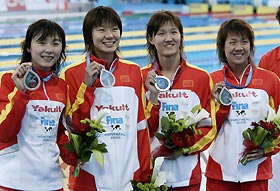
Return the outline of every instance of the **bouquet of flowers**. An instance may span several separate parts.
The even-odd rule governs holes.
[[[96,119],[95,120],[91,120],[87,118],[83,120],[80,121],[82,125],[88,125],[90,130],[88,131],[89,132],[77,134],[79,133],[73,133],[69,132],[69,136],[70,142],[66,144],[65,145],[66,149],[77,154],[78,158],[77,162],[72,173],[73,177],[78,177],[81,169],[81,165],[84,163],[89,161],[92,153],[101,168],[103,167],[104,159],[103,153],[104,153],[108,152],[106,148],[106,144],[104,143],[98,143],[98,137],[99,137],[101,133],[105,132],[103,125],[102,126],[101,121],[104,116],[109,113],[109,110],[102,110],[98,115]]]
[[[268,104],[268,110],[267,117],[263,120],[258,121],[260,122],[252,122],[251,126],[253,126],[253,128],[248,128],[244,131],[243,131],[242,135],[244,139],[243,144],[245,147],[245,149],[240,160],[241,164],[245,165],[249,162],[246,156],[248,152],[253,150],[262,148],[263,149],[270,147],[278,147],[276,142],[275,141],[280,134],[280,110],[279,108],[277,114]]]
[[[155,159],[155,161],[152,175],[153,176],[144,182],[137,181],[135,180],[131,180],[131,183],[134,191],[167,191],[168,189],[169,188],[165,185],[164,184],[166,181],[166,175],[164,171],[160,171],[160,168],[163,162],[164,158],[163,157],[159,157]]]
[[[163,156],[170,157],[174,152],[177,156],[180,155],[185,155],[190,151],[190,147],[195,144],[195,136],[202,134],[201,130],[196,128],[198,122],[202,121],[201,120],[209,117],[209,113],[204,109],[199,110],[200,105],[196,105],[198,106],[193,107],[189,116],[176,120],[176,115],[174,112],[170,112],[167,117],[163,116],[161,119],[161,126],[162,128],[161,133],[156,133],[155,135],[158,139],[162,145],[154,150],[152,154],[154,159],[159,156]]]

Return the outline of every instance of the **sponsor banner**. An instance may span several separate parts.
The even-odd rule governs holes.
[[[0,0],[0,12],[4,12],[23,11],[32,11],[49,10],[56,11],[67,10],[68,2],[68,0]]]
[[[26,0],[5,0],[5,3],[8,11],[24,11],[26,10],[25,1]]]

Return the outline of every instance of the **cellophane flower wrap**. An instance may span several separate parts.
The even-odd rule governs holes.
[[[105,130],[102,125],[101,122],[102,118],[109,113],[110,113],[110,110],[104,109],[99,112],[96,119],[92,120],[86,118],[80,121],[81,125],[89,126],[88,127],[89,131],[81,133],[79,133],[69,132],[69,136],[70,142],[66,144],[65,145],[66,149],[77,154],[78,158],[72,174],[74,177],[78,177],[81,169],[81,165],[86,162],[90,160],[92,153],[95,158],[97,162],[100,166],[102,169],[104,162],[104,157],[103,153],[104,153],[108,152],[106,148],[107,145],[104,143],[100,143],[98,142],[98,138]]]
[[[165,171],[161,171],[160,169],[164,159],[163,157],[159,157],[155,159],[154,164],[152,175],[151,177],[150,174],[152,173],[148,172],[144,172],[143,176],[145,176],[144,181],[140,182],[142,181],[131,180],[131,183],[134,191],[167,191],[168,189],[169,188],[165,185],[164,184],[166,181],[166,175]]]
[[[249,162],[246,156],[248,152],[249,152],[256,149],[265,149],[271,147],[278,148],[278,142],[280,141],[276,141],[280,134],[280,111],[278,108],[277,114],[268,104],[268,110],[267,115],[264,120],[260,120],[259,122],[252,122],[251,127],[252,125],[252,128],[248,128],[244,131],[243,131],[242,135],[244,139],[243,144],[245,147],[245,149],[240,160],[241,164],[245,165]]]
[[[167,117],[163,116],[161,119],[161,133],[156,133],[155,135],[158,139],[161,145],[152,152],[152,156],[154,159],[159,156],[169,157],[175,154],[177,156],[182,155],[186,155],[190,152],[190,147],[194,145],[196,141],[196,136],[202,135],[202,131],[197,128],[197,124],[202,120],[209,117],[209,114],[203,107],[200,111],[200,105],[196,105],[198,106],[193,107],[189,115],[184,118],[176,119],[176,115],[174,112],[170,112]]]

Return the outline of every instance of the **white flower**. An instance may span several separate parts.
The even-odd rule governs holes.
[[[96,122],[99,123],[102,119],[104,117],[106,117],[104,116],[112,112],[112,110],[107,109],[103,109],[99,111],[97,117],[96,118]]]
[[[209,118],[209,114],[210,115],[203,107],[199,112],[200,113],[194,114],[196,113],[191,113],[190,115],[185,118],[185,122],[186,126],[189,126],[193,124],[197,123],[203,119],[205,118]]]
[[[268,105],[267,104],[268,108],[267,120],[266,121],[268,122],[272,122],[272,121],[280,119],[280,106],[278,109],[277,113],[275,112],[273,108],[272,108]]]
[[[164,157],[157,157],[155,160],[155,162],[152,176],[151,181],[153,184],[154,182],[155,187],[159,187],[165,183],[166,181],[166,173],[164,171],[160,171],[161,166],[164,160]]]

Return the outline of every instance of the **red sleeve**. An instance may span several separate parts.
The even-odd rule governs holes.
[[[143,173],[148,172],[150,171],[151,167],[150,146],[149,131],[148,133],[147,123],[144,110],[145,108],[145,101],[144,86],[142,77],[140,71],[140,67],[139,70],[134,70],[137,72],[132,76],[138,77],[137,82],[141,82],[143,83],[138,83],[136,84],[140,84],[135,87],[135,91],[137,95],[139,102],[138,101],[139,106],[138,110],[137,131],[137,137],[138,155],[138,159],[140,164],[140,168],[135,172],[134,176],[134,180],[139,180],[144,181],[146,177],[142,177]]]
[[[258,66],[262,68],[270,70],[269,66],[268,65],[269,61],[267,56],[263,55],[265,56],[262,56],[259,62],[259,65]]]
[[[69,139],[67,135],[64,127],[60,121],[58,129],[57,139],[57,143],[60,150],[60,156],[61,158],[66,164],[74,166],[76,164],[78,157],[75,153],[69,151],[65,148],[65,144],[69,142]]]
[[[191,146],[189,154],[197,154],[205,150],[209,147],[216,136],[217,132],[216,123],[215,108],[215,104],[213,99],[212,98],[212,93],[213,83],[211,78],[209,74],[207,72],[203,77],[199,79],[200,84],[198,88],[197,93],[199,96],[200,101],[201,105],[201,108],[204,108],[209,114],[209,118],[204,119],[198,123],[196,128],[202,131],[202,134],[198,135],[195,135],[195,145]],[[200,88],[203,87],[205,88]]]
[[[159,109],[161,108],[161,104],[159,100],[158,103],[159,103],[158,105],[154,105],[148,100],[146,96],[145,97],[146,102],[145,111],[146,117],[148,124],[148,126],[150,137],[154,137],[154,135],[158,128],[159,124]],[[143,85],[145,82],[146,78],[149,71],[152,70],[152,65],[142,69],[141,71],[143,78]],[[147,93],[148,91],[145,85],[144,86],[145,92]]]
[[[86,131],[89,129],[81,129],[86,126],[81,126],[80,124],[80,120],[86,118],[90,118],[90,112],[89,112],[92,104],[94,100],[94,94],[91,92],[94,92],[96,86],[90,87],[83,83],[85,70],[85,65],[81,64],[78,65],[72,68],[67,68],[61,72],[61,76],[60,77],[65,80],[66,83],[69,87],[69,96],[70,102],[68,102],[66,107],[67,113],[68,115],[72,117],[72,125],[75,130],[79,132],[82,131]]]
[[[0,106],[1,110],[0,117],[0,143],[1,141],[0,149],[2,149],[11,145],[6,145],[4,144],[9,144],[11,142],[16,142],[17,135],[21,127],[22,117],[23,119],[26,109],[26,105],[28,102],[29,98],[29,94],[26,94],[20,91],[15,87],[14,83],[11,78],[11,73],[2,73],[0,76],[1,80],[0,89],[1,94],[0,95]]]
[[[161,107],[161,103],[162,102],[158,101],[159,104],[158,105],[154,105],[150,102],[148,101],[146,108],[147,112],[147,119],[148,125],[150,136],[150,137],[154,137],[154,135],[158,128],[159,124],[159,110]]]
[[[82,126],[80,122],[81,120],[86,118],[90,118],[90,110],[94,100],[94,95],[93,93],[95,88],[86,86],[84,83],[82,83],[79,90],[78,91],[75,98],[76,98],[73,104],[72,105],[72,109],[71,113],[72,119],[72,123],[76,131],[80,132],[81,131],[89,131],[89,129],[84,129],[85,127],[89,127],[87,126]]]
[[[226,118],[227,118],[230,111],[230,107],[232,106],[225,106],[219,103],[216,103],[215,109],[216,121],[217,131],[218,133]],[[219,71],[218,71],[211,73],[211,76],[213,80],[213,84],[215,84],[221,81],[223,81],[223,72]]]

